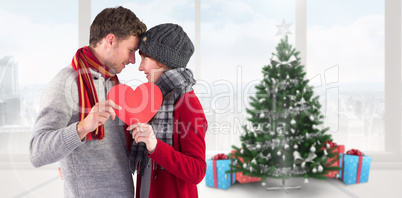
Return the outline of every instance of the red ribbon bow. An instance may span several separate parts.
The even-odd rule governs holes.
[[[218,154],[217,154],[211,159],[215,160],[228,159],[230,158],[226,155],[227,154],[222,153]]]
[[[330,146],[330,148],[335,147],[333,146],[337,146],[337,143],[336,143],[331,140],[332,141],[327,141],[323,144],[326,145],[328,143]]]
[[[364,153],[356,149],[351,149],[347,151],[346,154],[351,155],[364,156]]]

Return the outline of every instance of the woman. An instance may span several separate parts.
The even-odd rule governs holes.
[[[205,150],[205,133],[207,129],[207,122],[201,105],[192,88],[195,83],[192,72],[185,67],[194,51],[194,47],[190,39],[180,26],[175,24],[162,24],[149,29],[140,39],[139,49],[142,60],[138,71],[143,71],[149,82],[154,83],[161,89],[163,96],[163,102],[159,111],[149,123],[137,123],[129,126],[126,130],[133,130],[132,136],[134,140],[130,158],[135,162],[131,165],[137,170],[137,197],[198,197],[197,184],[201,182],[206,173]]]

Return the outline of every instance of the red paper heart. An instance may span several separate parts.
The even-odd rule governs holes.
[[[122,107],[122,110],[115,109],[116,115],[123,121],[128,125],[130,125],[138,122],[143,123],[148,123],[157,112],[161,106],[163,97],[161,91],[158,86],[152,83],[143,83],[134,90],[129,86],[124,84],[120,84],[116,85],[108,92],[107,99],[113,101],[117,104]]]

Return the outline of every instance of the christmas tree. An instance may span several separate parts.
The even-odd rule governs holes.
[[[299,52],[289,44],[287,36],[280,41],[276,48],[277,52],[272,54],[271,63],[262,68],[263,78],[256,87],[256,94],[251,99],[250,108],[247,109],[249,123],[243,126],[244,132],[240,138],[242,143],[241,147],[233,146],[235,152],[230,155],[237,165],[232,166],[234,172],[241,172],[245,175],[262,178],[263,184],[267,177],[286,179],[293,177],[318,178],[323,178],[327,172],[340,169],[336,167],[329,167],[335,160],[327,163],[328,159],[337,155],[334,151],[326,142],[331,140],[331,135],[326,133],[330,128],[321,128],[324,116],[320,112],[319,96],[314,96],[313,87],[308,85],[309,80],[305,78],[304,66],[300,64]]]

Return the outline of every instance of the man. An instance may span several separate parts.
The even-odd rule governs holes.
[[[73,58],[72,65],[62,69],[50,83],[44,91],[41,100],[41,109],[33,129],[33,134],[30,144],[30,159],[35,168],[48,164],[59,162],[63,173],[64,181],[64,197],[134,197],[134,192],[133,182],[129,167],[128,150],[131,145],[131,138],[127,131],[123,122],[116,117],[114,110],[121,108],[112,101],[106,100],[107,93],[115,84],[119,83],[117,76],[128,63],[135,64],[135,53],[138,48],[139,38],[146,30],[145,24],[140,21],[131,10],[121,7],[103,9],[94,20],[90,29],[90,45],[79,49]]]

